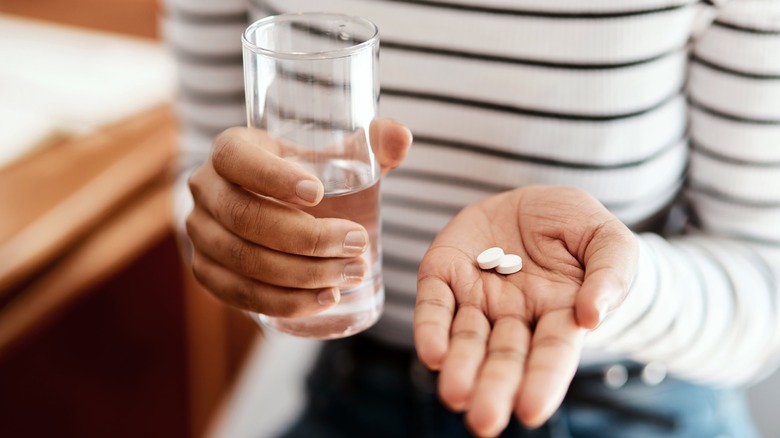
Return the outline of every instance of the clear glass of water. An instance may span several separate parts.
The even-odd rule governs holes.
[[[264,325],[278,331],[301,337],[323,339],[346,337],[364,330],[373,325],[382,313],[384,301],[384,288],[381,275],[379,192],[379,169],[370,144],[370,125],[376,116],[379,93],[378,68],[379,40],[377,27],[366,19],[331,13],[299,13],[267,17],[250,25],[243,34],[244,71],[248,124],[250,128],[263,129],[279,140],[281,157],[301,165],[320,179],[324,185],[325,197],[317,207],[302,209],[317,217],[335,217],[349,219],[362,225],[368,230],[370,245],[364,256],[369,268],[362,284],[356,287],[342,289],[340,303],[325,312],[302,318],[277,318],[259,314],[255,315]]]

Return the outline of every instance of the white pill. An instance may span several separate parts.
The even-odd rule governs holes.
[[[496,272],[506,275],[516,273],[522,269],[522,259],[520,256],[513,254],[505,254],[501,259],[496,267]]]
[[[504,256],[504,252],[501,248],[497,247],[493,247],[488,249],[484,251],[477,257],[477,261],[480,268],[486,270],[494,268],[499,265],[500,260]]]

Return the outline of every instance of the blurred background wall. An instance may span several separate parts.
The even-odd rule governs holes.
[[[30,17],[53,22],[128,35],[154,39],[158,37],[158,13],[159,9],[158,0],[75,0],[71,1],[55,0],[1,0],[0,5],[0,12],[26,17]]]

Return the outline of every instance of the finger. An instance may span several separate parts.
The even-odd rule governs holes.
[[[335,305],[340,298],[339,288],[310,289],[298,289],[278,287],[255,281],[238,275],[214,262],[198,252],[194,252],[192,266],[193,272],[198,281],[223,301],[235,307],[271,316],[282,317],[298,317],[308,315],[325,310]]]
[[[577,326],[571,309],[562,309],[545,314],[538,320],[532,339],[525,371],[516,405],[516,415],[526,425],[535,429],[549,419],[561,403],[578,366],[585,330]]]
[[[526,324],[517,316],[505,316],[495,321],[493,327],[484,364],[481,370],[471,403],[471,407],[466,416],[466,422],[478,436],[496,436],[508,426],[513,409],[524,368],[531,335]]]
[[[399,166],[404,159],[412,142],[413,138],[411,131],[404,125],[396,121],[388,119],[382,120],[375,120],[371,123],[370,130],[370,139],[377,159],[380,165],[382,175]]]
[[[596,230],[587,246],[584,256],[585,274],[584,280],[576,299],[575,305],[577,321],[581,328],[594,329],[601,323],[609,311],[617,307],[623,300],[631,284],[637,268],[638,252],[638,243],[635,236],[619,221],[612,219],[605,223]]]
[[[450,331],[455,310],[455,300],[453,292],[447,284],[439,278],[428,276],[419,279],[417,285],[417,295],[413,322],[414,342],[420,360],[430,369],[438,370],[448,350]]]
[[[365,252],[368,246],[368,235],[366,230],[357,223],[337,218],[316,218],[292,206],[283,204],[273,199],[255,195],[227,182],[218,176],[210,166],[203,166],[190,177],[190,188],[196,204],[201,206],[218,222],[229,231],[251,242],[277,251],[306,256],[323,257],[355,257]]]
[[[201,208],[195,208],[187,220],[187,231],[195,248],[211,259],[235,272],[262,282],[279,286],[312,289],[334,286],[341,287],[357,286],[361,281],[367,269],[365,262],[360,258],[323,258],[299,256],[272,250],[244,240],[226,230]]]
[[[460,304],[452,324],[452,332],[450,340],[450,348],[443,361],[439,378],[439,394],[442,401],[451,409],[457,411],[462,411],[469,403],[479,369],[485,355],[487,341],[490,331],[490,324],[482,310],[473,304]]]
[[[275,140],[262,130],[243,128],[230,128],[219,135],[215,140],[211,158],[214,168],[218,174],[227,180],[253,192],[291,203],[308,206],[319,204],[324,194],[324,188],[321,182],[313,175],[307,172],[303,168],[281,158],[277,155],[279,146]]]

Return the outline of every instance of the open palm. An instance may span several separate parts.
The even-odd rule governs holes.
[[[637,244],[631,232],[591,196],[578,189],[546,186],[531,186],[500,194],[464,209],[439,234],[424,257],[419,272],[417,301],[415,313],[415,343],[419,356],[427,366],[440,370],[439,393],[444,403],[454,410],[465,411],[467,424],[477,435],[496,436],[506,426],[513,411],[528,426],[539,426],[557,409],[576,370],[585,331],[598,325],[606,313],[622,301],[636,270]],[[507,275],[481,270],[475,260],[479,253],[494,245],[523,258],[523,269],[518,273]]]

